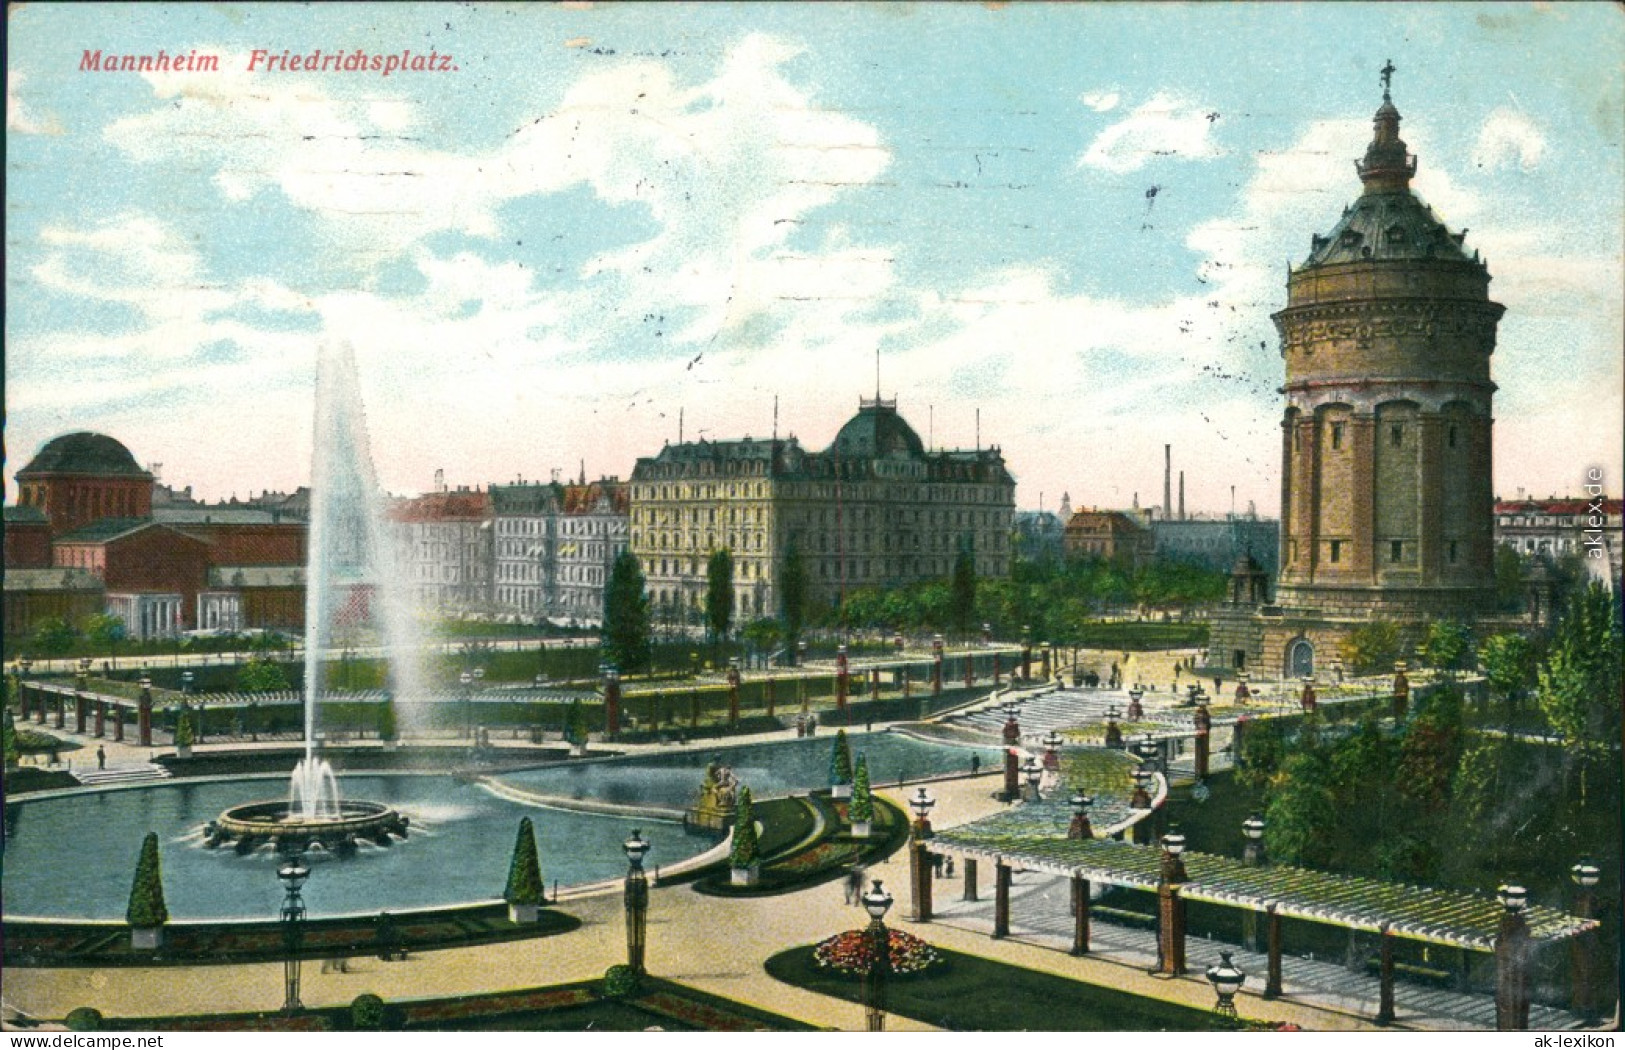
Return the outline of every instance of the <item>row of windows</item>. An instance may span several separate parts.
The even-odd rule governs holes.
[[[1389,540],[1389,563],[1402,563],[1415,557],[1416,552],[1415,543],[1401,540]],[[1349,541],[1338,539],[1325,540],[1328,564],[1341,564],[1344,547]],[[1454,565],[1458,560],[1459,548],[1459,540],[1448,540],[1446,544],[1446,561]],[[1293,539],[1289,541],[1288,558],[1289,562],[1296,562],[1298,557],[1298,541]]]
[[[1342,450],[1344,446],[1346,423],[1334,422],[1329,425],[1330,447],[1334,450]],[[1389,426],[1389,437],[1390,447],[1405,447],[1405,425],[1396,423]],[[1451,448],[1458,448],[1458,425],[1453,423],[1446,426],[1446,447]],[[1295,452],[1301,448],[1301,432],[1295,427],[1292,432],[1292,447]]]

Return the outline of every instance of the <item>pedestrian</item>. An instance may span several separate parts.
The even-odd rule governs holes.
[[[945,877],[949,878],[953,878],[955,874],[954,857],[950,856],[946,858],[945,867]]]
[[[98,765],[98,770],[105,770],[106,755],[104,747],[98,746],[96,754]]]
[[[981,762],[979,754],[973,754],[971,757],[971,772],[973,776],[978,775]]]
[[[845,903],[861,905],[863,877],[863,869],[861,865],[854,863],[847,874],[845,885]]]
[[[934,877],[939,879],[944,877],[944,870],[947,857],[943,854],[933,854],[932,864]]]

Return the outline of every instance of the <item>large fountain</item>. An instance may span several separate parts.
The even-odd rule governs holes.
[[[390,664],[393,692],[420,695],[410,612],[395,582],[400,578],[389,563],[394,549],[386,532],[352,352],[348,347],[322,347],[318,352],[306,582],[306,631],[304,653],[304,755],[294,769],[286,799],[256,802],[230,808],[208,827],[206,841],[212,846],[234,841],[240,853],[269,842],[284,850],[301,850],[315,844],[336,851],[352,851],[360,839],[384,845],[407,833],[407,818],[378,803],[341,799],[332,765],[318,753],[319,703],[324,691],[323,658],[337,641],[349,646],[357,630],[366,629],[381,635]]]

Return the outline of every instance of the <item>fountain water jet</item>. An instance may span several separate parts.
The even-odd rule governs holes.
[[[413,637],[411,612],[390,561],[393,550],[385,526],[352,351],[346,346],[318,348],[312,459],[311,510],[307,539],[304,671],[304,754],[292,773],[286,802],[255,803],[230,809],[207,829],[209,846],[236,839],[241,852],[267,839],[295,849],[316,841],[331,848],[353,846],[357,835],[387,844],[390,834],[405,836],[407,819],[376,803],[342,801],[331,764],[317,753],[319,704],[324,691],[323,658],[336,643],[348,647],[355,632],[369,625],[381,628],[394,695],[423,696]]]

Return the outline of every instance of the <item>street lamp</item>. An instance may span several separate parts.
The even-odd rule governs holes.
[[[641,835],[637,828],[622,845],[629,865],[624,885],[624,897],[627,931],[628,965],[637,975],[645,974],[646,932],[648,897],[647,877],[643,869],[643,861],[651,846]]]
[[[277,874],[286,891],[281,914],[284,935],[285,959],[285,1000],[282,1012],[291,1013],[304,1009],[299,996],[301,965],[299,954],[302,945],[303,927],[306,911],[300,890],[311,873],[300,855],[295,855],[280,867]]]
[[[930,811],[936,805],[936,800],[930,796],[925,787],[921,786],[917,790],[916,795],[908,801],[908,805],[913,811],[917,820],[916,826],[917,830],[925,827]]]
[[[1264,848],[1262,840],[1267,825],[1260,814],[1255,813],[1242,822],[1242,828],[1245,839],[1244,856],[1244,863],[1249,866],[1264,866]]]
[[[1080,790],[1074,793],[1069,800],[1072,809],[1073,817],[1068,832],[1068,839],[1088,840],[1094,838],[1088,815],[1094,799]]]
[[[189,671],[184,671],[181,676],[183,695],[191,695],[192,689],[195,677],[193,672]]]
[[[893,896],[884,890],[880,880],[874,880],[871,890],[861,896],[861,902],[871,921],[865,932],[868,943],[868,965],[866,969],[863,991],[868,1031],[877,1032],[884,1030],[885,991],[886,979],[890,969],[889,935],[882,919],[893,904]]]
[[[1234,1018],[1238,1015],[1233,1001],[1245,980],[1246,974],[1233,964],[1231,951],[1220,951],[1221,961],[1206,970],[1206,976],[1216,992],[1217,998],[1214,1012],[1225,1017]]]
[[[1517,884],[1503,884],[1498,888],[1497,898],[1507,912],[1514,915],[1522,913],[1527,905],[1528,892],[1526,888]]]
[[[1042,767],[1036,759],[1030,755],[1022,767],[1027,789],[1025,797],[1027,801],[1040,801],[1041,797],[1038,790],[1043,771]]]
[[[461,686],[463,704],[465,715],[465,738],[472,735],[472,706],[471,688],[474,676],[468,671],[463,671],[459,676],[459,682]]]

